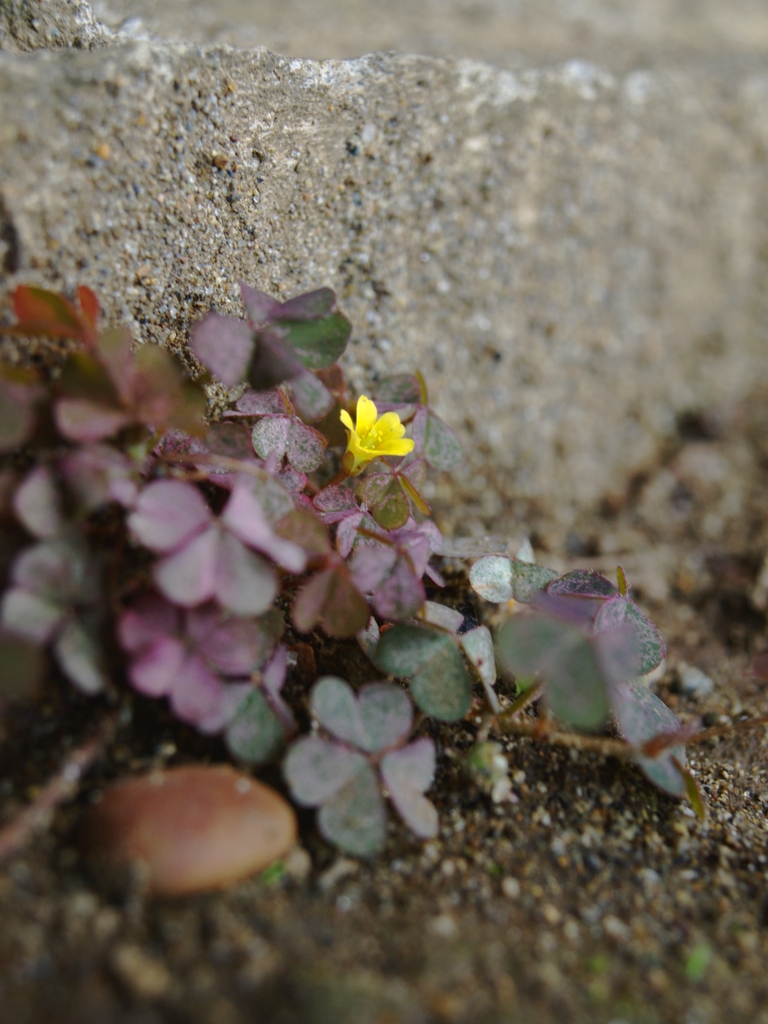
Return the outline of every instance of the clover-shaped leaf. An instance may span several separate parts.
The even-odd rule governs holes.
[[[176,715],[205,733],[217,733],[231,723],[253,690],[253,678],[272,652],[282,628],[282,617],[275,609],[259,619],[233,616],[211,604],[184,612],[154,593],[144,596],[121,616],[118,631],[120,643],[131,658],[128,675],[135,689],[149,697],[167,697]],[[273,687],[267,699],[278,723],[282,722],[283,707],[278,695],[284,674],[284,662],[278,660],[277,685]],[[239,738],[245,748],[248,738],[241,734]]]
[[[637,750],[635,760],[650,781],[666,792],[677,797],[682,797],[686,791],[686,779],[674,762],[684,767],[686,762],[685,748],[682,744],[666,747],[655,758],[642,754],[642,746],[660,735],[677,733],[682,726],[672,711],[641,681],[631,679],[615,686],[612,696],[612,705],[622,734]]]
[[[497,677],[493,641],[490,631],[486,626],[481,625],[462,634],[459,639],[463,651],[483,685],[490,706],[494,713],[499,713],[499,703],[494,688]]]
[[[420,838],[427,839],[437,835],[439,826],[437,810],[423,794],[431,785],[434,780],[435,764],[435,746],[429,738],[422,738],[403,748],[386,753],[381,763],[382,779],[399,814],[412,831]]]
[[[523,679],[539,674],[544,679],[546,700],[554,715],[563,722],[588,733],[597,730],[605,723],[609,709],[608,681],[594,646],[581,630],[565,622],[539,615],[519,615],[509,620],[500,628],[497,640],[499,656],[504,668]]]
[[[455,721],[464,717],[471,704],[471,683],[456,639],[441,631],[413,625],[397,625],[383,633],[376,652],[375,662],[380,669],[396,677],[409,679],[412,694],[418,707],[427,714],[444,721]]]
[[[464,454],[460,442],[450,427],[430,409],[423,407],[417,412],[413,422],[412,433],[418,451],[422,452],[426,460],[433,468],[444,471],[449,471],[460,465],[464,458]]]
[[[282,416],[264,416],[255,425],[252,432],[253,446],[258,455],[265,459],[272,453],[280,459],[284,458],[297,470],[307,473],[321,465],[325,456],[326,441],[321,433],[295,417]]]
[[[529,602],[535,593],[542,590],[558,576],[554,571],[541,566],[500,555],[488,555],[475,562],[470,571],[470,583],[477,594],[483,599],[493,603],[501,604],[513,599],[525,603]]]
[[[36,420],[36,407],[42,396],[42,389],[31,371],[2,366],[0,370],[0,454],[12,453],[22,447],[32,437]]]
[[[308,633],[320,622],[328,635],[340,638],[352,637],[366,626],[371,613],[367,602],[356,586],[348,567],[341,558],[335,556],[328,561],[326,566],[305,582],[296,595],[291,611],[292,622],[299,632]]]
[[[385,818],[381,787],[375,770],[378,764],[390,797],[406,823],[421,837],[436,835],[438,814],[423,794],[432,782],[434,771],[434,747],[431,740],[423,739],[404,747],[412,722],[412,707],[407,695],[396,686],[386,683],[365,684],[356,696],[347,683],[334,677],[324,677],[315,684],[310,696],[310,705],[314,716],[333,738],[303,737],[293,744],[284,763],[284,773],[295,799],[306,806],[319,807],[318,824],[323,835],[344,850],[359,856],[371,856],[381,849],[385,836]]]
[[[272,761],[285,745],[287,736],[295,732],[296,724],[291,711],[282,699],[280,692],[285,679],[287,666],[287,652],[285,646],[280,646],[262,673],[260,686],[247,694],[226,731],[225,740],[231,753],[248,763],[261,764]]]

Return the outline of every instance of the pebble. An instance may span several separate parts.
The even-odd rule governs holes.
[[[296,821],[294,811],[278,793],[252,778],[227,766],[184,766],[132,778],[105,789],[102,799],[89,813],[83,836],[85,850],[107,866],[138,866],[150,892],[160,895],[181,895],[219,888],[262,870],[292,849],[296,841]]]
[[[680,662],[677,667],[681,690],[687,695],[702,698],[709,696],[714,691],[714,683],[712,679],[699,669],[684,662]]]

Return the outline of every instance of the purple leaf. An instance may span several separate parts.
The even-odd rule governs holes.
[[[282,537],[300,546],[308,555],[317,557],[330,554],[332,549],[326,527],[314,512],[307,509],[296,509],[283,518],[276,526],[276,532]]]
[[[331,636],[342,639],[354,637],[359,630],[365,627],[370,615],[368,603],[355,586],[347,566],[343,562],[334,570],[321,618],[325,631]]]
[[[206,433],[203,447],[212,453],[256,464],[250,433],[244,424],[236,422],[224,422],[213,423]]]
[[[54,418],[59,432],[67,439],[84,443],[96,442],[111,436],[130,423],[130,416],[121,409],[93,403],[86,399],[64,398],[57,401],[54,408]]]
[[[376,525],[367,513],[358,511],[347,515],[338,522],[336,534],[336,547],[342,558],[347,558],[355,545],[358,535],[358,531],[361,526]]]
[[[237,401],[235,406],[237,411],[245,416],[284,415],[290,412],[283,392],[279,388],[258,392],[248,388]]]
[[[286,452],[289,463],[300,472],[308,473],[319,467],[324,461],[327,441],[320,432],[298,420],[292,420],[290,426],[287,441],[287,448]]]
[[[375,591],[373,603],[376,611],[379,616],[390,621],[403,621],[415,615],[423,605],[426,595],[420,577],[415,574],[409,559],[400,554],[391,573],[380,587]]]
[[[258,332],[256,353],[250,369],[249,382],[256,390],[270,389],[303,373],[305,369],[292,347],[286,342],[282,331],[263,329]]]
[[[304,736],[292,745],[284,762],[283,772],[294,799],[300,806],[317,807],[335,795],[357,774],[369,764],[362,754],[315,736]]]
[[[15,493],[13,500],[13,508],[18,519],[33,536],[40,540],[53,538],[62,531],[63,525],[60,497],[51,470],[44,466],[39,466],[27,475]]]
[[[327,315],[334,307],[336,300],[335,293],[329,288],[323,287],[290,299],[280,307],[278,316],[273,318],[283,320],[313,320]]]
[[[294,600],[291,611],[291,619],[295,628],[301,633],[309,633],[319,621],[328,598],[336,569],[328,568],[312,576],[299,590]]]
[[[6,369],[0,377],[0,453],[5,454],[15,451],[27,442],[35,428],[35,405],[40,397],[40,389],[19,384],[5,377],[5,373],[14,372]]]
[[[156,564],[154,568],[154,578],[159,589],[170,601],[183,607],[193,607],[200,604],[214,596],[219,550],[220,530],[216,525],[196,536],[188,543]]]
[[[618,594],[617,588],[600,572],[593,570],[583,570],[579,569],[570,572],[550,582],[546,589],[548,594],[557,595],[580,596],[598,598],[609,598]]]
[[[5,591],[0,609],[0,620],[4,629],[11,633],[39,644],[45,644],[49,642],[65,617],[66,611],[61,605],[44,599],[25,589],[16,586]]]
[[[265,416],[256,423],[252,431],[252,440],[255,451],[262,458],[266,459],[270,453],[274,453],[280,460],[285,456],[288,443],[288,438],[291,422],[290,417],[282,416]]]
[[[240,281],[240,290],[243,303],[246,309],[248,318],[252,326],[256,328],[279,316],[282,308],[282,304],[268,295]]]
[[[294,573],[301,573],[306,565],[306,557],[302,548],[290,541],[278,536],[272,529],[249,480],[240,476],[236,482],[229,500],[222,514],[222,521],[232,533],[245,543],[268,555],[276,562],[288,571]]]
[[[200,491],[191,484],[176,480],[160,480],[150,484],[141,491],[134,511],[127,519],[128,527],[140,542],[151,550],[159,552],[170,552],[204,530],[211,523],[211,513]]]
[[[186,616],[187,634],[209,666],[225,676],[234,677],[248,677],[263,666],[278,640],[282,626],[282,618],[279,612],[271,611],[259,619],[238,617],[226,613],[211,604],[191,610]]]
[[[205,664],[199,656],[193,655],[186,659],[174,682],[170,697],[171,706],[174,712],[181,720],[193,725],[205,734],[215,734],[228,724],[236,714],[238,706],[250,690],[250,684],[224,684]]]
[[[249,490],[260,505],[269,523],[273,525],[282,519],[285,515],[294,510],[295,506],[292,498],[278,480],[265,470],[239,475],[237,481],[238,489]]]
[[[370,614],[367,602],[354,585],[347,566],[342,563],[317,573],[297,593],[291,612],[291,619],[299,632],[309,632],[320,619],[329,635],[341,638],[352,637],[367,624]]]
[[[294,406],[298,414],[305,422],[312,423],[319,421],[330,412],[335,403],[334,397],[321,381],[312,373],[308,371],[292,379],[289,386]]]
[[[254,448],[259,455],[266,459],[271,452],[279,458],[286,456],[291,464],[301,472],[309,472],[315,469],[324,461],[326,443],[322,434],[298,420],[287,416],[268,416],[261,419],[253,428],[252,437]]]
[[[433,838],[438,834],[439,822],[435,806],[422,795],[432,785],[435,768],[435,749],[431,738],[422,738],[403,748],[386,754],[381,763],[382,778],[396,809],[409,828],[421,839]]]
[[[283,699],[281,693],[287,673],[287,662],[288,652],[285,645],[280,645],[263,671],[261,685],[270,706],[280,721],[286,733],[291,734],[296,731],[296,723],[292,712]]]
[[[325,487],[316,494],[313,499],[313,504],[325,522],[331,524],[343,519],[351,512],[355,513],[359,511],[359,505],[354,493],[348,486],[342,484]]]
[[[184,646],[177,638],[168,636],[159,639],[130,664],[128,673],[131,684],[138,691],[147,696],[156,698],[168,695],[171,691],[175,680],[178,676],[187,656]]]
[[[79,621],[73,620],[66,625],[54,643],[54,653],[63,672],[76,687],[88,695],[93,695],[102,691],[107,685],[108,681],[103,666],[103,653],[94,636]]]
[[[221,381],[225,387],[231,388],[245,379],[254,348],[254,336],[252,328],[242,320],[210,312],[191,326],[189,345],[195,355],[204,366]]]
[[[147,650],[160,640],[176,634],[180,628],[180,614],[177,608],[170,604],[158,595],[153,592],[145,595],[132,607],[123,612],[118,623],[118,639],[123,649],[130,653],[140,653]]]
[[[224,533],[220,538],[215,573],[215,595],[222,605],[239,615],[260,615],[270,607],[277,593],[277,580],[271,567],[260,557],[249,550],[234,536]]]
[[[311,499],[302,493],[307,483],[307,478],[305,474],[298,471],[289,465],[286,465],[278,472],[277,477],[284,488],[291,493],[296,503],[301,507],[312,509]]]
[[[384,378],[377,384],[375,393],[377,406],[389,405],[395,407],[399,407],[403,405],[419,405],[423,402],[420,382],[416,374],[396,374]]]
[[[135,477],[138,467],[112,446],[99,444],[78,448],[64,456],[58,465],[67,484],[85,511],[90,512],[114,500],[128,509],[133,507],[139,493]]]
[[[67,604],[79,601],[87,602],[95,598],[97,590],[93,562],[89,561],[87,554],[77,543],[60,540],[52,540],[38,543],[22,552],[13,563],[11,578],[17,585],[42,597],[58,603]]]
[[[398,553],[396,549],[390,546],[376,545],[375,547],[359,548],[354,555],[350,567],[356,587],[363,593],[373,593],[382,585],[394,568],[398,560]]]

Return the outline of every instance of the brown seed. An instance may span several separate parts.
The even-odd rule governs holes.
[[[257,872],[290,850],[296,842],[296,820],[293,810],[277,792],[247,775],[224,765],[179,767],[129,779],[107,788],[99,804],[88,814],[83,837],[86,851],[98,860],[113,866],[137,865],[143,870],[149,891],[162,895],[178,895],[218,888]]]

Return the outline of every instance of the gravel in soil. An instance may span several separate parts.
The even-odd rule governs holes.
[[[768,889],[766,729],[746,731],[690,748],[690,761],[711,810],[706,822],[651,787],[633,766],[515,738],[500,740],[510,763],[511,798],[496,805],[466,779],[461,758],[475,738],[473,723],[429,727],[441,750],[438,778],[430,794],[441,814],[440,838],[420,845],[392,820],[385,855],[370,864],[339,855],[318,838],[310,813],[300,813],[301,847],[260,876],[220,893],[175,900],[150,899],[136,878],[95,876],[78,852],[78,830],[84,812],[108,780],[163,765],[225,760],[224,748],[175,723],[160,704],[126,695],[117,736],[88,776],[76,801],[56,813],[49,829],[0,871],[0,1020],[21,1024],[44,1022],[239,1024],[256,1019],[280,1024],[549,1021],[707,1024],[716,1021],[767,1022],[765,964],[768,951]],[[665,634],[672,655],[657,691],[683,720],[697,714],[710,726],[768,712],[764,685],[745,673],[751,657],[765,645],[766,466],[761,403],[756,401],[713,429],[682,423],[677,442],[622,501],[608,500],[569,536],[537,535],[541,561],[558,566],[621,564],[634,571],[638,597]],[[107,711],[51,681],[40,706],[18,709],[7,723],[0,768],[3,821],[11,818]],[[334,670],[358,683],[373,673],[354,645],[328,645],[317,639],[312,657],[303,649],[287,695],[299,701],[314,657],[319,672]],[[685,666],[700,668],[715,684],[709,696],[685,692]],[[269,769],[261,777],[283,790],[278,771]]]

